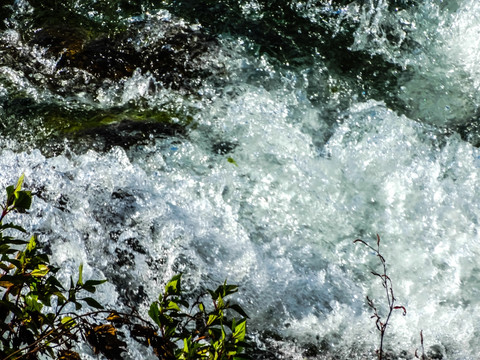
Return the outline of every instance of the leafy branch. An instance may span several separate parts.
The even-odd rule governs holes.
[[[1,206],[0,223],[0,359],[7,360],[22,359],[36,360],[41,357],[75,360],[80,359],[80,355],[72,350],[80,340],[90,346],[95,354],[102,354],[108,359],[122,359],[122,353],[127,352],[127,343],[122,328],[127,328],[131,337],[138,342],[151,347],[159,359],[176,360],[232,360],[245,358],[244,349],[248,345],[245,340],[247,315],[239,305],[233,304],[225,298],[238,291],[237,285],[222,284],[215,291],[207,290],[191,306],[186,299],[181,287],[181,275],[174,276],[167,284],[164,291],[150,307],[149,315],[153,323],[136,314],[104,309],[102,305],[87,293],[95,294],[97,287],[107,280],[83,280],[83,264],[79,267],[77,281],[70,277],[70,285],[67,290],[55,276],[60,269],[51,265],[48,256],[42,252],[34,235],[28,241],[5,235],[5,230],[12,230],[26,233],[25,229],[12,223],[3,224],[4,218],[12,211],[26,213],[32,202],[31,192],[22,190],[23,174],[15,186],[6,187],[7,201]],[[85,305],[96,310],[78,314]],[[243,317],[239,320],[232,316],[231,312]],[[73,305],[76,311],[67,311]],[[19,246],[24,246],[23,250],[15,249]]]
[[[246,358],[243,353],[244,349],[248,345],[245,341],[247,315],[239,305],[230,303],[226,298],[238,290],[237,285],[222,284],[215,291],[207,290],[208,294],[202,294],[190,307],[181,294],[181,274],[175,276],[167,283],[164,293],[159,296],[159,300],[151,304],[149,315],[161,330],[162,337],[169,340],[169,351],[173,355],[172,359],[239,359]],[[241,320],[228,316],[232,311],[243,316]],[[210,307],[205,306],[203,298],[210,302]],[[183,342],[183,348],[177,348],[177,342]]]

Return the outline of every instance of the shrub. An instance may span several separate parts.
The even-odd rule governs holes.
[[[149,315],[153,323],[134,312],[125,313],[105,308],[87,293],[95,293],[97,287],[107,280],[83,280],[82,271],[84,266],[80,265],[77,279],[70,278],[68,290],[55,277],[60,269],[50,264],[48,256],[39,248],[35,235],[27,241],[5,234],[13,231],[25,233],[25,229],[12,223],[3,223],[4,218],[12,211],[24,213],[30,208],[32,201],[31,192],[22,190],[23,174],[15,186],[7,186],[7,200],[2,206],[0,221],[0,358],[5,359],[37,359],[42,355],[65,360],[81,358],[73,349],[79,341],[88,344],[96,355],[101,353],[108,359],[122,359],[122,353],[126,351],[125,330],[137,341],[152,348],[159,359],[198,359],[217,360],[246,358],[244,354],[247,315],[239,305],[230,303],[226,298],[238,290],[237,286],[224,283],[214,291],[207,290],[190,306],[181,287],[181,275],[174,276],[167,284],[164,292],[150,307]],[[243,317],[239,320],[231,316],[232,311]],[[211,303],[208,307],[203,302],[209,295]]]

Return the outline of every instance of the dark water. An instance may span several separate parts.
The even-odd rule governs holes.
[[[83,262],[86,274],[110,279],[98,296],[110,306],[134,305],[144,310],[171,274],[184,271],[190,290],[227,279],[242,287],[238,299],[251,315],[250,330],[257,344],[254,357],[278,359],[372,359],[379,340],[364,297],[382,300],[382,288],[368,272],[377,265],[374,257],[352,243],[358,236],[373,242],[379,232],[398,301],[407,307],[407,316],[395,315],[385,343],[393,358],[412,359],[423,329],[427,353],[438,359],[476,359],[479,351],[478,287],[479,221],[480,157],[477,118],[479,99],[480,4],[473,0],[453,1],[326,1],[95,1],[91,0],[49,1],[3,1],[0,31],[0,169],[4,186],[25,171],[28,184],[37,194],[31,219],[23,219],[52,252],[52,259],[65,270],[65,279]],[[152,358],[147,350],[133,346],[129,358]]]

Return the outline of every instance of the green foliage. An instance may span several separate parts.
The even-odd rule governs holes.
[[[0,266],[0,356],[5,359],[15,359],[23,357],[35,359],[42,354],[53,356],[55,348],[61,346],[66,350],[70,349],[77,339],[77,334],[80,328],[75,321],[75,314],[68,316],[67,305],[73,304],[76,310],[80,310],[85,303],[92,307],[103,308],[100,304],[90,297],[82,297],[85,292],[95,292],[95,287],[106,280],[92,280],[82,283],[82,265],[79,270],[79,277],[76,283],[71,279],[69,290],[65,289],[55,276],[59,269],[51,265],[47,255],[39,251],[36,237],[32,236],[28,242],[5,234],[5,230],[13,230],[19,232],[26,233],[22,227],[10,223],[4,224],[3,220],[7,214],[13,211],[24,213],[30,208],[32,201],[31,192],[22,190],[23,174],[15,186],[7,186],[6,191],[6,201],[2,206],[2,213],[0,219],[0,253],[1,257]],[[24,245],[24,250],[17,250],[18,245]]]
[[[24,213],[30,208],[32,201],[31,192],[22,190],[23,174],[15,186],[7,186],[6,202],[1,207],[0,223],[0,358],[4,360],[11,359],[37,359],[41,357],[76,360],[80,358],[79,354],[72,350],[79,341],[89,345],[95,354],[102,354],[108,359],[122,359],[122,353],[128,351],[125,335],[120,329],[127,329],[131,337],[146,346],[151,346],[159,359],[204,359],[213,360],[245,358],[244,352],[247,315],[239,305],[231,304],[226,298],[238,290],[237,286],[222,284],[215,291],[209,290],[192,305],[187,302],[181,287],[181,275],[176,275],[167,283],[164,293],[151,305],[149,314],[154,324],[134,312],[126,314],[113,310],[104,310],[102,305],[88,294],[95,294],[96,288],[107,280],[83,280],[83,264],[79,266],[77,279],[70,278],[69,288],[65,288],[55,276],[60,269],[51,265],[48,257],[39,247],[35,235],[27,241],[8,235],[13,232],[26,233],[25,229],[11,223],[3,224],[4,217],[13,211]],[[210,307],[205,306],[202,301],[206,296],[210,296]],[[231,316],[232,311],[243,317],[239,320]]]
[[[164,339],[169,343],[171,354],[176,359],[182,360],[199,359],[219,360],[224,359],[241,359],[247,357],[243,354],[246,344],[245,340],[247,315],[238,304],[233,304],[225,298],[239,290],[237,286],[225,283],[219,286],[215,291],[211,290],[197,298],[196,302],[190,306],[185,300],[181,288],[181,275],[176,275],[167,283],[164,293],[160,295],[158,300],[151,304],[149,315],[158,326]],[[230,316],[231,313],[236,313],[243,317],[239,320]],[[204,301],[208,301],[208,306],[204,305]]]

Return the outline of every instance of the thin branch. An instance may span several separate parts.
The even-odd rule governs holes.
[[[376,249],[366,242],[360,239],[356,239],[353,243],[360,243],[372,250],[379,259],[383,269],[383,273],[381,274],[375,271],[371,271],[372,275],[379,277],[385,290],[385,295],[388,306],[388,312],[384,322],[382,322],[382,318],[379,314],[377,309],[374,305],[373,301],[367,296],[367,301],[368,305],[373,311],[372,318],[375,318],[375,323],[377,328],[380,333],[380,346],[377,352],[379,360],[383,360],[383,351],[384,337],[392,314],[394,310],[403,310],[403,315],[406,316],[406,308],[403,306],[395,306],[396,299],[394,295],[393,287],[393,283],[391,279],[387,274],[387,268],[385,259],[380,252],[380,237],[377,233],[377,247]]]

